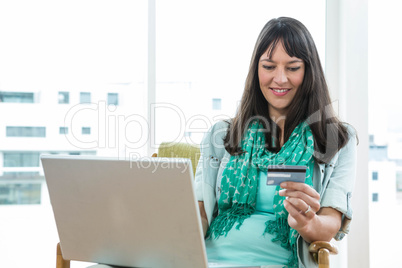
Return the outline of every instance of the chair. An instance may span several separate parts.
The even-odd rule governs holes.
[[[196,146],[184,143],[162,143],[158,149],[158,153],[154,153],[151,157],[172,157],[187,158],[191,159],[194,175],[197,166],[200,155],[200,151],[198,146]],[[329,268],[329,258],[330,254],[337,254],[338,250],[336,246],[329,242],[321,241],[317,241],[310,244],[309,250],[318,264],[318,268]],[[70,268],[70,261],[65,259],[64,261],[61,250],[59,242],[57,245],[57,261],[56,268]]]
[[[158,149],[158,153],[154,153],[151,157],[164,157],[164,158],[168,157],[172,158],[176,157],[179,158],[189,158],[191,161],[194,174],[196,170],[200,156],[200,150],[198,146],[185,143],[179,143],[165,142],[160,145]]]

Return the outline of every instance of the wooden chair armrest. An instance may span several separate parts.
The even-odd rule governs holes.
[[[70,261],[68,260],[63,259],[62,253],[61,250],[60,243],[58,243],[57,246],[57,255],[56,264],[56,268],[70,268]]]
[[[313,256],[315,260],[319,265],[319,268],[329,268],[329,255],[331,254],[335,255],[338,254],[338,250],[336,246],[329,242],[323,241],[317,241],[312,243],[311,243],[309,247],[309,251]]]

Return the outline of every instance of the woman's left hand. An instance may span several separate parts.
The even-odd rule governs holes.
[[[284,208],[289,212],[288,220],[289,226],[298,231],[308,228],[308,226],[313,220],[317,213],[320,209],[320,196],[318,192],[307,184],[298,182],[291,182],[287,182],[281,183],[281,187],[284,190],[280,190],[279,195],[287,197],[284,201]]]
[[[284,206],[288,213],[288,220],[289,226],[298,231],[305,241],[309,242],[316,241],[330,241],[338,231],[341,225],[342,215],[339,211],[329,207],[320,208],[320,196],[316,190],[304,183],[292,182],[285,182],[281,184],[282,191],[280,189],[279,195],[287,197],[284,201]]]

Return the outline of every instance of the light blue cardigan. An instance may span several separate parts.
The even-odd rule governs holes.
[[[352,211],[350,203],[351,195],[354,185],[356,169],[356,149],[357,143],[355,133],[351,127],[348,127],[350,138],[346,146],[341,149],[331,160],[328,164],[314,164],[313,186],[320,195],[320,199],[321,207],[331,207],[339,211],[343,214],[342,226],[335,238],[337,240],[341,240],[349,230],[349,224],[352,217]],[[196,170],[195,179],[195,186],[196,196],[199,201],[203,201],[209,224],[217,211],[217,187],[220,186],[220,180],[225,167],[230,158],[230,154],[225,150],[223,140],[226,135],[228,122],[220,121],[212,126],[212,128],[205,134],[200,147],[201,151],[201,156]],[[318,267],[308,250],[308,243],[299,235],[298,242],[298,255],[300,268],[311,267]]]

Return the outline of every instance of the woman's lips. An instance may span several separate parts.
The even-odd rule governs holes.
[[[291,89],[287,88],[270,88],[275,96],[283,96],[287,94]]]

